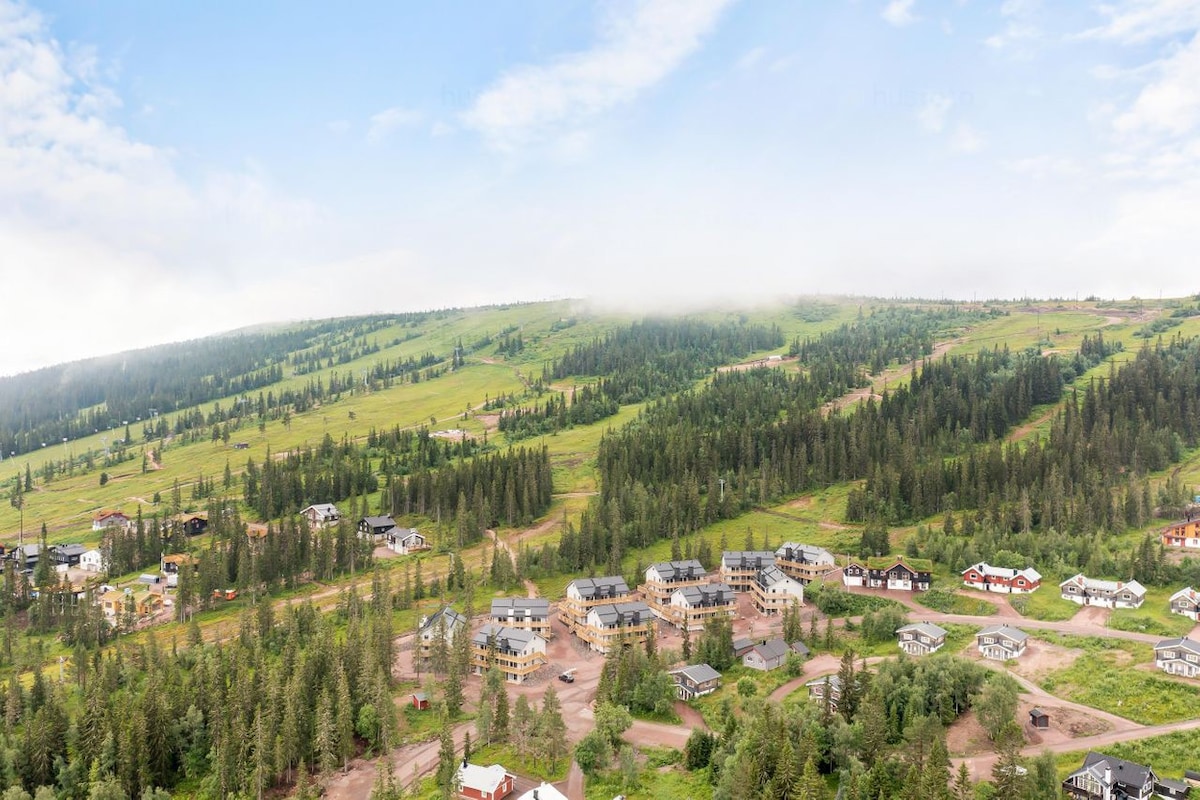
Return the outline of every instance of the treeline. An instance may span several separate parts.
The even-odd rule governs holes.
[[[616,414],[620,404],[598,387],[586,385],[574,388],[570,393],[559,392],[551,394],[545,402],[502,411],[498,423],[499,430],[507,435],[510,441],[551,433],[578,425],[587,425]]]
[[[945,727],[971,707],[982,720],[998,719],[1016,710],[1017,692],[1010,680],[969,661],[946,656],[881,663],[874,673],[856,669],[851,652],[843,660],[838,675],[842,688],[836,710],[830,703],[808,702],[786,707],[753,698],[742,701],[744,714],[735,716],[731,700],[720,709],[716,734],[695,730],[685,749],[685,764],[690,770],[706,772],[713,785],[713,800],[763,800],[781,798],[832,799],[825,775],[838,775],[838,797],[847,800],[974,800],[975,788],[964,770],[952,772],[945,740]],[[1022,800],[1055,800],[1060,793],[1053,756],[1042,756],[1026,767],[1017,756],[1019,733],[1014,738],[1011,728],[1001,724],[992,727],[1002,756],[992,779],[998,796]]]
[[[16,376],[0,378],[0,450],[23,453],[41,448],[41,442],[61,442],[63,438],[71,440],[141,418],[197,405],[217,398],[250,392],[281,380],[288,356],[322,337],[347,327],[347,320],[326,320],[269,333],[242,333],[172,344],[45,368]],[[372,324],[373,317],[351,323],[356,326]],[[389,324],[400,318],[387,317]]]
[[[980,309],[953,304],[928,308],[890,306],[873,310],[865,318],[860,309],[858,318],[816,338],[794,339],[789,348],[789,355],[798,357],[804,364],[832,360],[863,365],[869,373],[877,375],[893,362],[906,363],[932,355],[937,336],[946,334],[953,329],[979,323],[1003,313],[993,309]]]
[[[698,320],[680,319],[676,320],[646,320],[621,328],[587,344],[577,346],[545,368],[542,379],[545,383],[578,375],[601,376],[600,388],[602,393],[623,406],[674,393],[686,388],[713,368],[740,359],[753,352],[782,346],[783,338],[778,327],[727,323],[714,324]]]
[[[391,665],[393,660],[392,595],[386,577],[376,576],[371,600],[342,603],[342,618],[322,617],[310,603],[284,607],[278,618],[268,602],[243,611],[239,635],[224,646],[202,646],[198,628],[191,628],[192,647],[164,652],[151,634],[144,644],[76,658],[63,684],[36,671],[29,686],[14,678],[0,688],[0,705],[5,711],[0,734],[0,780],[6,787],[52,788],[60,798],[115,797],[162,797],[153,790],[170,790],[185,782],[198,794],[207,797],[260,796],[277,785],[306,780],[307,767],[329,772],[365,749],[384,753],[395,739],[396,723],[391,693]]]
[[[1050,483],[1051,466],[1058,464],[1059,481],[1075,489],[1087,456],[1056,433],[1046,442],[1022,447],[1000,443],[1004,436],[1037,406],[1059,400],[1064,382],[1059,358],[995,348],[972,356],[947,356],[924,363],[909,380],[845,414],[821,409],[823,401],[842,394],[855,377],[855,366],[834,360],[813,365],[806,375],[788,375],[772,369],[718,375],[706,388],[656,403],[630,425],[603,438],[599,450],[600,495],[581,518],[579,530],[564,533],[560,553],[576,568],[612,562],[627,548],[644,546],[663,536],[683,536],[713,522],[783,496],[847,481],[866,480],[850,492],[847,519],[903,522],[953,509],[1002,506],[1016,519],[1016,499],[1024,488],[1037,505],[1041,478]],[[1120,468],[1155,469],[1179,456],[1169,429],[1118,423],[1129,452],[1106,445],[1099,449],[1114,456],[1101,464],[1111,472],[1091,472],[1095,485],[1106,489],[1123,474]],[[1091,514],[1083,497],[1070,498],[1066,485],[1032,524],[1061,527],[1068,512],[1082,526]],[[1148,365],[1161,357],[1174,364],[1179,357],[1148,351],[1139,357],[1144,383],[1168,379],[1168,367]],[[1146,397],[1151,426],[1160,414],[1170,416],[1171,403]],[[1137,417],[1136,405],[1149,390],[1144,388],[1120,409]],[[1123,392],[1124,379],[1105,381],[1106,391]],[[1089,360],[1106,352],[1094,343]],[[1119,404],[1104,401],[1100,407],[1117,412]],[[1179,388],[1165,391],[1164,398],[1178,397]]]

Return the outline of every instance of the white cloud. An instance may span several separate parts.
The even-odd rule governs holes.
[[[413,127],[419,124],[424,120],[424,116],[420,111],[398,107],[390,107],[370,117],[368,129],[366,136],[367,141],[373,144],[378,144],[400,129]]]
[[[915,0],[890,0],[881,13],[883,19],[894,26],[901,27],[906,26],[914,22],[917,18],[913,13],[913,8],[915,4]]]
[[[1000,6],[1000,15],[1006,21],[1003,29],[998,33],[983,40],[988,47],[995,50],[1012,50],[1017,57],[1026,57],[1030,55],[1029,45],[1042,37],[1042,31],[1037,22],[1041,12],[1040,0],[1006,0]]]
[[[918,122],[924,130],[930,133],[939,133],[944,129],[947,116],[953,105],[953,99],[946,95],[934,93],[928,96],[917,113]]]
[[[765,47],[757,46],[748,51],[739,58],[736,64],[737,69],[745,71],[752,69],[761,62],[767,51]]]
[[[1155,64],[1156,77],[1143,88],[1130,108],[1115,119],[1114,126],[1119,133],[1145,133],[1178,136],[1200,129],[1200,32],[1190,42]]]
[[[973,127],[966,123],[958,123],[950,139],[951,149],[958,153],[973,154],[981,150],[985,146],[985,141],[981,134]]]
[[[1130,44],[1137,44],[1200,28],[1200,4],[1193,0],[1127,0],[1123,2],[1099,5],[1099,12],[1107,18],[1107,23],[1087,30],[1079,34],[1078,38],[1109,40]]]
[[[669,75],[701,44],[730,0],[642,0],[628,18],[608,18],[593,48],[563,56],[543,65],[523,65],[510,70],[484,91],[462,117],[465,125],[480,132],[494,148],[509,149],[543,138],[564,127],[572,131],[592,117],[631,100]]]

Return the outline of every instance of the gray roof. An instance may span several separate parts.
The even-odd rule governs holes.
[[[753,640],[747,637],[738,637],[733,640],[733,648],[735,653],[743,653],[753,648],[755,644]]]
[[[756,577],[756,582],[761,586],[765,588],[769,588],[778,584],[796,581],[785,573],[775,565],[771,565],[761,569]]]
[[[586,578],[573,580],[569,585],[574,585],[580,596],[586,600],[600,599],[608,597],[614,597],[629,594],[630,590],[624,578],[619,576],[610,576],[595,578]]]
[[[459,626],[466,625],[467,621],[466,617],[449,606],[445,606],[436,612],[428,617],[421,627],[420,631],[435,630],[439,623],[439,619],[444,615],[446,619],[445,624],[446,630],[450,631]]]
[[[1094,579],[1088,578],[1080,573],[1060,583],[1060,587],[1073,583],[1088,592],[1100,592],[1106,594],[1115,594],[1121,591],[1128,590],[1136,595],[1145,596],[1146,588],[1134,579],[1128,582]]]
[[[786,657],[789,650],[788,646],[783,639],[775,639],[756,645],[753,649],[754,652],[758,652],[764,660],[772,660]]]
[[[687,586],[676,589],[673,595],[680,594],[687,602],[690,607],[726,605],[735,602],[735,595],[731,587],[724,583],[716,583],[698,586]]]
[[[720,673],[706,663],[703,664],[691,665],[671,671],[672,673],[684,676],[696,684],[707,682],[716,679],[720,679]]]
[[[790,649],[800,655],[805,657],[809,656],[811,651],[803,641],[797,640],[789,645]]]
[[[723,551],[722,556],[722,566],[731,569],[760,569],[765,566],[774,563],[775,555],[772,551]]]
[[[392,517],[387,515],[383,516],[369,516],[363,517],[361,521],[367,523],[371,528],[388,527],[394,527],[396,523]]]
[[[89,549],[81,544],[66,544],[53,546],[54,551],[60,555],[69,556],[76,556],[81,555]]]
[[[493,600],[491,604],[491,617],[502,617],[543,619],[549,616],[549,601],[545,598],[499,598]]]
[[[1091,773],[1102,784],[1106,768],[1112,770],[1113,785],[1120,783],[1129,786],[1142,787],[1150,780],[1157,779],[1150,768],[1136,763],[1092,751],[1086,755],[1082,768],[1073,772],[1072,776],[1087,772]]]
[[[835,560],[832,554],[823,548],[801,543],[787,542],[775,551],[775,555],[786,560],[801,563],[824,564],[834,564]]]
[[[1186,637],[1182,638],[1163,640],[1158,643],[1154,646],[1155,651],[1177,648],[1189,651],[1194,654],[1200,655],[1200,643]]]
[[[944,638],[948,633],[946,630],[934,624],[926,622],[912,623],[897,629],[897,633],[912,631],[934,638]]]
[[[648,605],[640,601],[632,601],[600,605],[592,608],[589,613],[595,613],[602,625],[611,626],[620,623],[627,625],[638,625],[650,618],[652,613]]]
[[[832,690],[837,691],[841,690],[841,682],[839,674],[829,674],[831,675],[822,676],[806,682],[805,686],[808,687],[823,685],[828,681]]]
[[[708,573],[698,560],[692,559],[679,561],[659,562],[651,565],[648,569],[654,569],[663,580],[700,579],[706,577]]]
[[[994,635],[1001,636],[1016,642],[1023,642],[1028,639],[1028,634],[1018,629],[1003,624],[990,626],[979,631],[977,638],[987,635]]]
[[[536,638],[542,638],[537,634],[528,630],[507,627],[490,624],[485,624],[472,636],[472,642],[476,645],[483,647],[489,647],[490,641],[494,639],[496,649],[501,652],[519,652],[525,649],[530,642]]]

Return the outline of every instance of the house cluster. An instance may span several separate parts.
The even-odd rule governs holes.
[[[357,525],[358,537],[365,539],[369,538],[375,544],[384,546],[400,555],[406,555],[430,549],[427,539],[415,529],[398,527],[391,516],[367,516],[360,519]]]
[[[761,613],[768,616],[778,615],[793,604],[804,605],[804,586],[836,568],[834,557],[823,548],[788,541],[775,551],[726,551],[722,554],[720,579],[734,591],[748,593],[755,608]]]
[[[617,645],[643,645],[648,638],[655,636],[655,615],[647,604],[634,598],[625,580],[617,575],[573,580],[567,585],[565,595],[558,607],[559,618],[571,633],[587,644],[589,648],[601,653],[607,653]]]
[[[736,602],[733,589],[725,582],[712,583],[708,572],[696,559],[653,563],[645,570],[645,582],[638,588],[651,612],[663,621],[682,630],[695,631],[702,630],[706,622],[715,617],[734,617]]]
[[[1087,754],[1081,767],[1069,774],[1062,784],[1064,796],[1073,800],[1186,800],[1189,796],[1190,785],[1183,781],[1160,778],[1150,767],[1092,751]]]
[[[5,552],[4,557],[12,561],[16,570],[30,576],[44,557],[50,560],[56,572],[64,573],[73,567],[92,572],[105,572],[107,567],[106,560],[101,550],[88,548],[78,543],[49,545],[44,549],[37,543],[19,545]]]
[[[1092,579],[1080,573],[1060,583],[1060,591],[1063,598],[1080,605],[1114,608],[1139,608],[1145,600],[1146,590],[1141,584],[1134,580],[1129,582]]]
[[[963,571],[963,582],[965,586],[985,591],[1009,594],[1027,594],[1039,589],[1042,577],[1032,566],[1021,570],[991,566],[985,562],[980,562]]]
[[[918,558],[909,558],[901,555],[868,558],[865,563],[853,560],[843,569],[843,582],[847,586],[906,591],[927,591],[931,587],[933,566],[930,560]]]
[[[475,674],[482,675],[495,666],[507,682],[522,683],[547,663],[546,647],[550,632],[549,604],[544,598],[501,598],[493,601],[489,621],[470,637],[470,663]],[[447,605],[421,621],[418,633],[418,657],[424,661],[431,660],[441,641],[448,650],[457,635],[468,629],[469,622],[466,617]]]

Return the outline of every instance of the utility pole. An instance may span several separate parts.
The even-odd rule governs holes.
[[[724,478],[719,478],[718,481],[720,490],[719,499],[723,504],[723,492],[724,486],[726,482]]]

